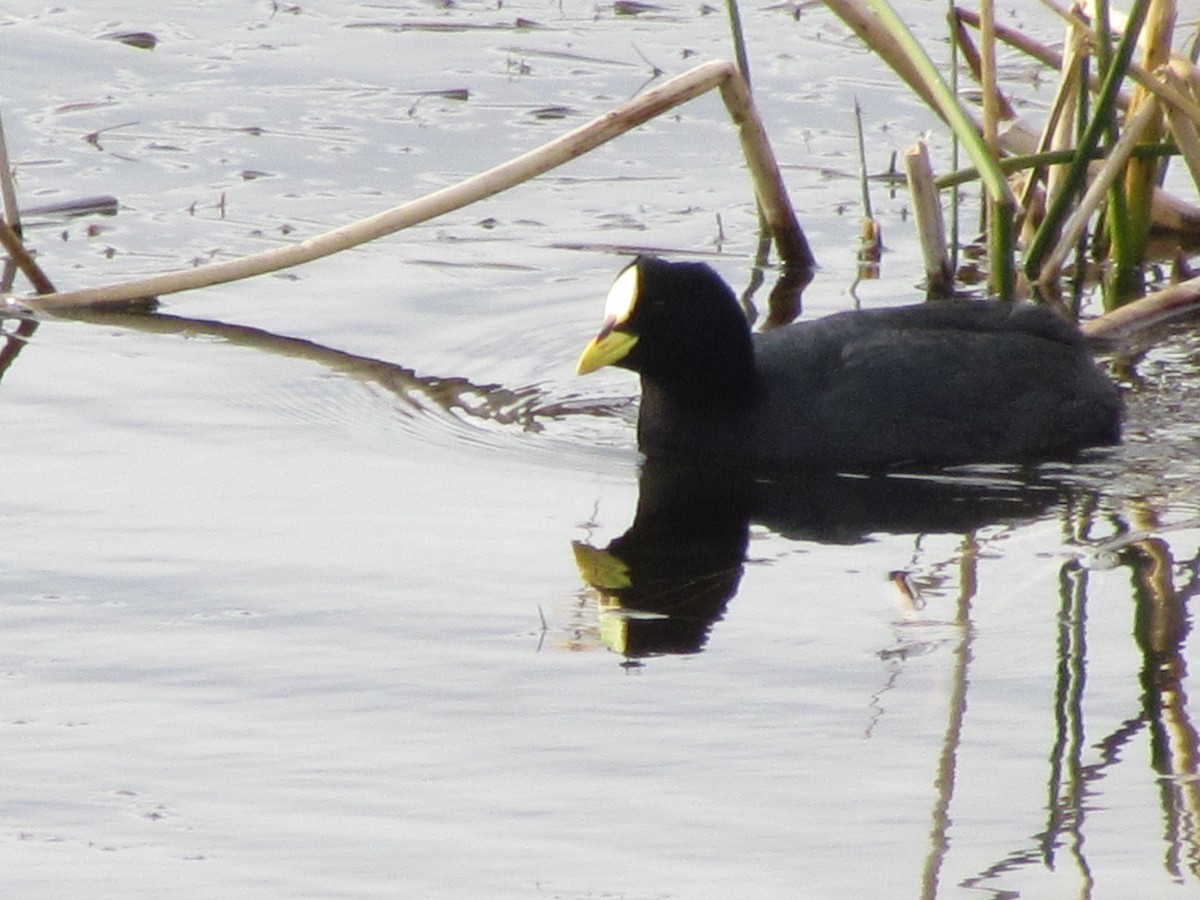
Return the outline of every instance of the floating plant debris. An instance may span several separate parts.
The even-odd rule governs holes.
[[[617,0],[613,5],[613,11],[615,15],[624,16],[634,16],[649,12],[664,12],[665,8],[657,5],[640,2],[636,0]]]
[[[147,32],[110,32],[97,36],[101,40],[112,40],[138,49],[153,50],[157,45],[158,39],[154,34]]]
[[[22,214],[26,216],[35,216],[58,215],[66,217],[72,217],[95,214],[102,215],[116,215],[119,201],[114,196],[102,195],[55,202],[22,208]]]
[[[551,105],[532,110],[532,114],[535,118],[544,120],[557,119],[562,119],[576,112],[569,107],[560,105]]]

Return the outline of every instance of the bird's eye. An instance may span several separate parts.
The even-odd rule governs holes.
[[[620,324],[626,322],[629,318],[637,301],[639,290],[639,266],[631,265],[618,275],[614,281],[607,296],[605,307],[605,320]]]

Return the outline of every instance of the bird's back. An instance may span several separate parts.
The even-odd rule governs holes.
[[[639,434],[643,452],[702,457],[712,461],[859,467],[898,463],[1009,461],[1068,456],[1085,447],[1116,442],[1119,431],[1120,401],[1116,389],[1095,365],[1077,328],[1035,305],[976,301],[939,303],[865,312],[844,313],[755,335],[757,398],[748,408],[679,409],[645,382]]]

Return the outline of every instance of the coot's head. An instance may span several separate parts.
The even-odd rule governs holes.
[[[616,277],[607,297],[604,322],[599,334],[585,348],[577,364],[578,374],[586,374],[609,364],[629,369],[666,388],[690,393],[737,390],[747,388],[753,380],[753,357],[748,324],[730,287],[707,265],[700,263],[670,263],[653,257],[639,256]]]

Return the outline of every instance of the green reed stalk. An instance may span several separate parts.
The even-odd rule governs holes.
[[[737,0],[727,0],[726,6],[729,19],[737,67],[749,89],[751,86],[751,81],[748,58],[740,15],[740,11]]]
[[[1126,281],[1136,261],[1136,256],[1130,236],[1127,198],[1121,184],[1115,181],[1109,191],[1105,217],[1098,227],[1107,244],[1107,253],[1119,275],[1113,284],[1120,284]],[[1099,36],[1098,49],[1098,59],[1101,72],[1107,72],[1113,61],[1112,33],[1109,0],[1096,0],[1097,30]],[[1097,116],[1105,119],[1105,152],[1111,154],[1113,147],[1121,137],[1116,108],[1101,108],[1097,103]],[[1117,287],[1116,296],[1123,295],[1125,287]],[[1112,295],[1107,294],[1104,303],[1109,306]],[[1126,106],[1127,117],[1132,111],[1132,106]]]
[[[1067,149],[1049,150],[1006,157],[998,162],[999,167],[1007,176],[1028,169],[1036,169],[1054,165],[1061,165],[1073,162],[1079,151],[1073,147]],[[1133,150],[1130,158],[1145,159],[1160,159],[1180,155],[1180,149],[1173,144],[1172,143],[1143,144]],[[979,172],[971,166],[937,177],[936,182],[939,189],[943,189],[972,182],[979,178]],[[1092,153],[1091,160],[1103,160],[1106,155],[1105,151],[1098,148]]]
[[[1124,198],[1126,218],[1120,233],[1113,233],[1114,263],[1114,298],[1118,304],[1142,292],[1142,268],[1149,239],[1153,193],[1158,183],[1159,165],[1155,160],[1130,160],[1122,185],[1114,192]],[[1151,72],[1169,63],[1176,13],[1175,0],[1151,0],[1145,21],[1142,66]],[[1153,95],[1139,84],[1134,90],[1128,114],[1133,114],[1142,105],[1152,101]],[[1160,119],[1150,125],[1145,136],[1146,141],[1158,141],[1165,131]]]

